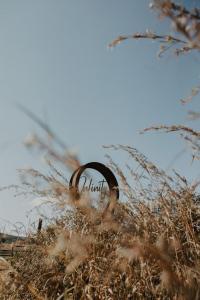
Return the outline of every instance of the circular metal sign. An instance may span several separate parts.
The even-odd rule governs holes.
[[[69,188],[74,198],[74,199],[78,200],[80,197],[79,187],[79,183],[81,176],[86,169],[92,169],[97,171],[101,174],[102,174],[106,181],[108,185],[109,189],[109,197],[113,200],[118,200],[119,198],[119,188],[117,180],[115,176],[111,170],[103,164],[98,162],[91,162],[81,166],[76,170],[74,172],[71,177],[69,184]]]

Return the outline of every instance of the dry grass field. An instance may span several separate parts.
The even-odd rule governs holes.
[[[196,187],[188,184],[186,180],[177,174],[172,178],[160,170],[135,149],[128,147],[121,147],[126,151],[137,161],[141,169],[149,178],[149,184],[142,187],[142,179],[132,172],[135,185],[131,188],[119,167],[110,161],[110,165],[120,178],[128,199],[126,202],[118,202],[112,211],[108,209],[102,213],[101,207],[93,207],[89,198],[82,198],[76,201],[72,201],[67,186],[53,176],[49,177],[32,170],[27,171],[33,178],[38,177],[47,183],[46,192],[56,199],[55,208],[59,209],[71,205],[71,209],[66,209],[65,214],[57,218],[38,234],[27,237],[23,251],[15,252],[13,256],[5,260],[1,260],[1,299],[127,299],[200,299],[200,208],[198,199],[195,192]]]

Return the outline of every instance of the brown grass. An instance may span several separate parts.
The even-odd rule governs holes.
[[[200,207],[195,195],[195,187],[191,186],[177,174],[173,178],[168,176],[150,162],[134,148],[123,146],[113,146],[115,150],[122,149],[128,152],[137,162],[143,172],[147,174],[144,181],[137,179],[140,189],[129,186],[121,169],[110,160],[113,170],[117,171],[126,189],[125,195],[138,195],[138,202],[134,197],[117,204],[113,213],[108,212],[103,214],[100,209],[92,207],[89,200],[81,199],[75,203],[70,198],[67,187],[63,188],[63,183],[59,186],[58,178],[52,185],[53,177],[42,177],[38,172],[30,172],[33,177],[38,176],[46,181],[51,188],[51,192],[57,200],[56,206],[65,199],[65,203],[71,205],[72,210],[67,210],[63,218],[58,218],[38,235],[30,237],[27,241],[28,246],[25,252],[18,253],[8,262],[4,264],[4,270],[1,274],[1,294],[0,299],[118,299],[199,299],[200,293],[200,237]],[[149,184],[145,183],[148,177]]]

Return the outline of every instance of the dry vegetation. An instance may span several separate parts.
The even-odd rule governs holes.
[[[0,261],[1,270],[1,299],[158,299],[199,299],[200,293],[200,267],[199,262],[200,246],[199,242],[200,222],[200,208],[195,192],[196,186],[190,186],[185,179],[176,174],[174,179],[165,174],[134,149],[127,147],[118,146],[129,153],[137,162],[139,167],[136,175],[131,169],[132,179],[135,183],[131,189],[121,170],[113,163],[113,168],[118,174],[121,179],[121,183],[129,200],[125,204],[121,203],[115,206],[114,214],[109,211],[102,213],[101,209],[92,207],[89,201],[83,198],[77,202],[71,202],[67,188],[52,177],[43,178],[48,183],[52,193],[58,202],[54,204],[62,207],[66,204],[71,204],[73,209],[66,211],[63,217],[56,220],[38,235],[32,236],[28,239],[25,251],[17,253],[9,262]],[[35,172],[31,175],[41,177],[41,174]]]
[[[120,180],[121,194],[126,201],[119,202],[115,207],[114,212],[107,211],[103,213],[100,207],[93,207],[89,198],[82,198],[76,202],[71,199],[66,178],[56,167],[58,162],[68,169],[73,170],[80,164],[78,160],[45,124],[26,111],[46,132],[52,143],[45,141],[36,135],[25,142],[27,147],[40,149],[48,160],[51,173],[48,177],[35,170],[22,170],[22,187],[15,186],[17,193],[31,193],[40,197],[54,199],[52,205],[58,211],[63,210],[62,217],[57,217],[49,222],[48,226],[37,235],[31,235],[27,240],[25,251],[18,253],[7,261],[0,259],[0,299],[23,300],[97,299],[200,299],[200,201],[197,196],[198,182],[190,184],[185,178],[176,172],[171,177],[156,166],[137,150],[128,146],[108,146],[113,151],[125,151],[138,166],[127,166],[126,173],[108,156],[109,165]],[[189,11],[169,1],[156,1],[153,6],[160,11],[162,15],[171,18],[177,29],[185,38],[180,52],[187,52],[192,49],[199,50],[199,26],[200,14],[199,10]],[[189,141],[194,151],[194,157],[199,159],[200,133],[189,128],[181,126],[159,126],[150,129],[171,131],[180,133],[185,140]],[[168,37],[167,42],[182,44],[180,37],[180,41]],[[120,38],[113,42],[112,46],[125,39]],[[56,148],[56,144],[60,147],[61,151]]]

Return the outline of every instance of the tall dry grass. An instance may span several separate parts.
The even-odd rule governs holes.
[[[110,159],[109,164],[121,180],[122,189],[121,194],[124,192],[128,200],[117,203],[113,213],[109,211],[102,213],[101,207],[94,207],[84,197],[75,202],[70,197],[68,186],[58,180],[58,173],[54,167],[55,174],[51,176],[45,176],[34,170],[28,170],[28,176],[42,180],[47,183],[45,194],[49,193],[56,201],[53,205],[62,209],[67,205],[64,216],[58,217],[37,235],[32,235],[27,239],[26,250],[17,254],[7,262],[2,262],[1,283],[1,294],[0,299],[120,299],[200,299],[200,209],[199,200],[195,192],[196,186],[190,184],[177,173],[173,178],[166,174],[135,149],[127,146],[109,146],[117,150],[127,151],[138,164],[136,175],[130,168],[130,177],[136,183],[131,186],[122,170]],[[33,184],[34,195],[37,191],[37,187]],[[32,186],[29,181],[29,191]],[[39,189],[37,194],[42,195]]]

